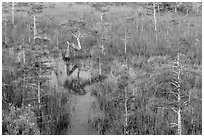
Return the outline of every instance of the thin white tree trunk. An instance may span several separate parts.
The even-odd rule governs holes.
[[[12,4],[12,23],[14,26],[14,15],[15,17],[14,13],[14,9],[15,5],[14,7],[15,3],[13,1]]]
[[[101,63],[100,56],[99,56],[99,75],[101,75],[102,74],[101,65],[103,64]],[[101,24],[103,22],[103,15],[105,14],[101,12],[100,14]],[[105,48],[103,47],[103,43],[101,44],[101,50],[103,55],[103,49]],[[103,38],[103,35],[102,35],[102,38]],[[102,26],[103,27],[103,26]],[[104,29],[104,28],[103,28]]]
[[[139,24],[137,20],[136,25],[138,31],[139,29]]]
[[[34,28],[34,42],[37,34],[36,25],[36,16],[34,14],[33,18]]]
[[[181,81],[180,76],[181,72],[180,63],[180,53],[178,53],[177,60],[177,64],[179,69],[178,72],[178,113],[177,111],[178,115],[177,113],[178,117],[178,124],[177,122],[178,126],[178,135],[181,135],[182,134],[181,123],[181,105],[180,107],[181,103],[181,99],[180,86],[181,86],[180,83]]]
[[[101,63],[100,56],[99,59],[99,75],[102,75]]]
[[[103,17],[104,13],[100,13],[100,15],[101,23],[103,21]]]
[[[25,102],[25,74],[23,74],[23,98],[22,105],[24,108]],[[22,53],[23,51],[23,65],[25,65],[25,51],[23,47],[22,51],[23,49]],[[23,39],[23,43],[24,45],[24,41]]]
[[[196,3],[197,11],[197,15],[199,15],[199,2]]]
[[[160,11],[160,5],[159,7],[160,3],[158,3],[158,8],[157,6],[158,10],[158,15]]]
[[[79,40],[80,36],[77,37],[78,49],[80,50],[81,49],[80,38]]]
[[[125,64],[127,67],[127,34],[125,30],[125,41],[124,39],[125,43]]]
[[[65,57],[69,57],[70,55],[69,46],[71,45],[67,44],[67,50],[65,56]]]
[[[157,25],[156,12],[156,3],[154,3],[154,26],[156,38],[156,43],[158,39],[157,32]]]
[[[125,44],[125,54],[126,56],[127,46],[127,34],[125,30],[125,40],[124,38]]]
[[[38,86],[38,100],[39,108],[41,108],[41,104],[40,106],[41,101],[40,96],[41,96],[40,89],[41,91],[40,83],[41,73],[41,69],[40,67],[39,74],[39,79],[37,84]]]
[[[101,44],[102,54],[104,54],[104,48],[103,44]]]
[[[175,15],[177,15],[177,3],[176,1],[175,10]]]
[[[7,19],[5,14],[5,44],[7,44]]]
[[[58,36],[58,30],[57,32],[57,47],[59,47],[59,43]]]
[[[191,34],[190,33],[190,22],[188,20],[188,30],[187,35]]]
[[[128,132],[127,130],[128,122],[128,110],[127,106],[128,108],[127,103],[127,87],[125,87],[125,125],[124,129],[125,127],[125,132],[124,132],[127,136]]]
[[[143,16],[142,18],[142,33],[144,29],[143,22]]]
[[[167,25],[167,32],[166,30],[167,35],[166,40],[169,47],[170,47],[169,36],[169,27]]]
[[[30,44],[30,26],[28,22],[27,26],[28,34],[28,41]]]
[[[189,14],[189,8],[187,6],[186,16],[190,15]]]

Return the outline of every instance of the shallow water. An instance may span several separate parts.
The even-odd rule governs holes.
[[[69,96],[69,100],[65,106],[67,105],[67,108],[69,108],[71,112],[71,128],[68,129],[65,134],[74,135],[83,135],[96,134],[98,133],[94,133],[93,129],[91,130],[90,131],[90,126],[88,122],[89,120],[93,120],[96,117],[101,117],[102,115],[102,113],[99,107],[96,97],[91,95],[91,91],[90,87],[92,86],[87,86],[85,89],[87,93],[84,95],[72,94],[74,95]],[[66,74],[64,67],[59,67],[61,66],[65,66],[63,63],[63,61],[57,61],[56,65],[57,67],[58,76],[55,76],[54,72],[52,72],[50,83],[52,87],[51,88],[55,89],[60,92],[60,87],[63,88],[62,84],[65,78]],[[85,80],[91,79],[91,71],[89,70],[83,71],[83,69],[80,73],[80,79]],[[77,77],[78,69],[76,69],[69,78],[72,79],[76,79]],[[66,93],[66,88],[65,91]],[[94,103],[94,108],[93,106]]]
[[[101,116],[101,114],[100,110],[99,110],[97,105],[94,107],[92,107],[94,103],[97,104],[97,99],[93,96],[91,96],[91,92],[88,92],[84,95],[74,95],[71,100],[72,115],[71,116],[71,129],[67,131],[67,134],[76,135],[83,135],[94,134],[93,129],[92,132],[89,128],[89,124],[88,121],[91,120],[92,120],[96,117]]]
[[[84,95],[77,95],[79,94],[72,95],[71,99],[70,97],[71,105],[71,127],[67,132],[67,134],[76,135],[83,135],[96,134],[98,133],[94,133],[94,131],[89,129],[90,126],[88,122],[89,120],[93,120],[95,117],[99,117],[103,116],[102,112],[99,108],[98,102],[96,97],[91,95],[91,91],[90,86],[86,86],[85,89],[87,93]],[[80,74],[80,78],[85,79],[90,78],[90,75],[88,71],[82,71]]]

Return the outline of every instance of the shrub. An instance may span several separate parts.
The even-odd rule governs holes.
[[[19,108],[15,108],[14,106],[10,106],[10,110],[9,114],[7,114],[3,113],[3,125],[5,129],[5,132],[2,134],[15,135],[36,135],[40,134],[39,129],[38,130],[36,119],[34,113],[31,109],[31,107]]]

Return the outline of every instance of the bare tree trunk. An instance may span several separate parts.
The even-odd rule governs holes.
[[[101,63],[100,56],[99,59],[99,75],[102,75]]]
[[[104,48],[103,44],[101,44],[102,54],[104,54]]]
[[[5,44],[7,44],[7,19],[5,14]]]
[[[154,24],[155,28],[154,26],[155,30],[156,38],[156,43],[158,39],[157,32],[157,25],[156,12],[156,4],[154,2]]]
[[[99,75],[102,75],[102,71],[101,67],[102,63],[101,64],[100,55],[99,58],[99,62],[98,60],[99,64]],[[104,13],[102,11],[100,14],[101,24],[103,21],[103,17]],[[104,53],[103,52],[104,48],[103,45],[103,41],[101,45],[101,51],[103,55]],[[102,40],[103,38],[103,33],[102,35]],[[103,26],[102,25],[102,27],[103,27]],[[104,28],[103,29],[104,31]]]
[[[125,40],[124,38],[125,46],[125,64],[127,67],[127,32],[125,30]]]
[[[139,30],[139,25],[138,21],[136,22],[137,30]]]
[[[143,16],[142,18],[142,33],[144,29],[143,22]]]
[[[127,34],[125,30],[125,40],[124,38],[125,44],[125,54],[126,56],[127,46]]]
[[[196,3],[197,15],[199,15],[199,2]]]
[[[39,79],[37,84],[38,86],[38,98],[39,110],[41,107],[40,102],[41,104],[41,100],[40,95],[41,97],[40,89],[41,91],[40,82],[41,73],[41,69],[40,67],[39,74]]]
[[[104,13],[100,13],[100,15],[101,23],[103,21],[103,17]]]
[[[187,6],[186,16],[190,15],[189,14],[189,8]]]
[[[160,5],[159,7],[160,3],[158,3],[158,8],[157,6],[158,11],[158,15],[160,11]]]
[[[170,47],[169,36],[169,27],[167,25],[167,32],[166,30],[167,35],[166,40],[169,47]]]
[[[28,22],[27,27],[28,33],[27,38],[28,36],[28,41],[30,44],[30,26]]]
[[[12,2],[12,23],[14,26],[14,12],[15,2]]]
[[[59,43],[58,36],[58,30],[57,32],[57,47],[59,47]]]
[[[187,35],[191,34],[190,33],[190,22],[188,20],[188,30]]]
[[[78,36],[77,39],[77,41],[79,49],[81,49],[81,46],[79,38],[81,36]]]
[[[69,57],[70,56],[70,52],[69,47],[71,45],[67,44],[67,50],[65,56],[65,57]]]
[[[22,106],[23,108],[25,105],[25,74],[23,74],[23,93]],[[23,54],[23,65],[25,65],[25,51],[23,46],[23,52],[22,50]],[[23,41],[23,43],[24,43],[24,42]]]
[[[177,60],[177,64],[179,68],[178,75],[178,113],[177,111],[178,119],[177,119],[178,121],[177,125],[178,123],[178,135],[181,135],[182,134],[181,123],[181,98],[180,87],[181,87],[180,83],[181,81],[180,76],[181,72],[180,63],[180,53],[178,53]]]
[[[177,3],[176,1],[175,10],[175,15],[177,15]]]
[[[36,16],[34,14],[33,18],[34,28],[34,42],[37,34],[36,25]]]
[[[127,130],[128,124],[128,110],[127,106],[128,108],[127,103],[127,87],[125,87],[125,121],[124,132],[127,136],[128,132]]]

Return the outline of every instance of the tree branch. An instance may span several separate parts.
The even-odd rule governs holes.
[[[171,109],[176,113],[178,113],[178,111],[177,111],[173,108],[169,108]]]

